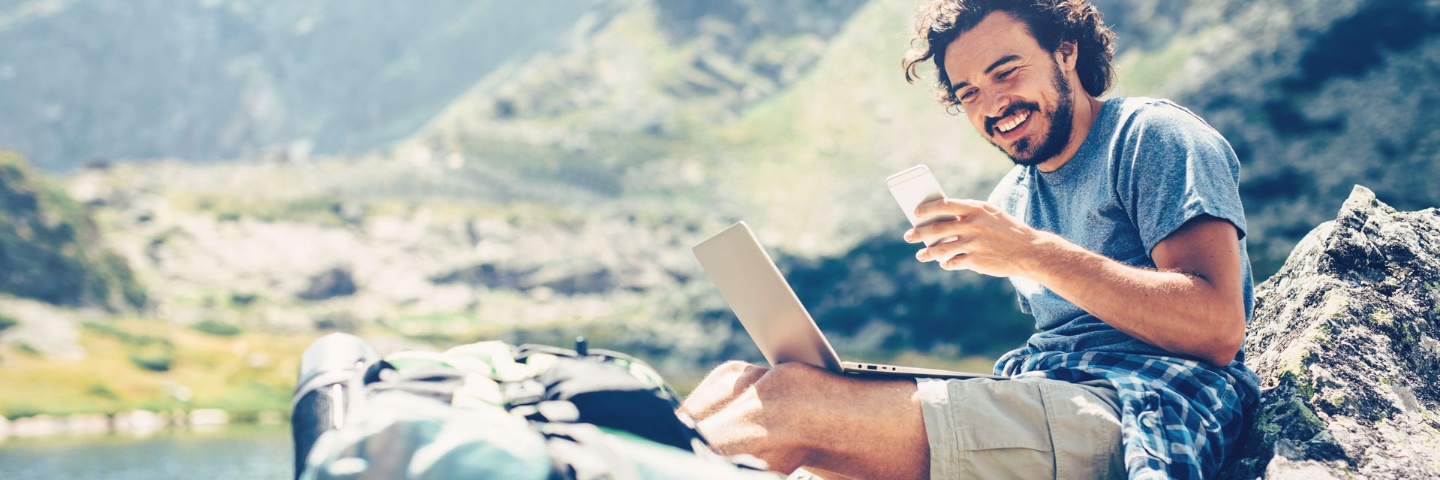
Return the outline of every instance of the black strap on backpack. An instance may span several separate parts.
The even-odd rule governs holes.
[[[564,401],[573,404],[578,413],[578,419],[568,421],[593,424],[600,427],[626,431],[655,442],[686,450],[694,450],[694,440],[700,438],[698,433],[679,419],[675,412],[679,399],[661,386],[646,385],[621,364],[637,361],[626,359],[621,363],[607,361],[596,356],[617,358],[614,353],[596,349],[590,351],[591,355],[579,356],[576,352],[542,346],[526,345],[518,348],[517,359],[525,359],[534,353],[541,352],[556,355],[557,360],[535,378],[542,385],[545,401]],[[548,421],[567,421],[547,418]]]

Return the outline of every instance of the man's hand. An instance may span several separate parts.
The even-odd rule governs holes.
[[[800,433],[809,409],[796,406],[796,400],[813,393],[797,391],[798,382],[767,378],[768,373],[779,371],[793,378],[796,370],[807,373],[814,368],[798,364],[783,364],[774,371],[734,360],[721,365],[709,374],[684,401],[676,413],[692,416],[701,432],[719,452],[726,455],[749,454],[766,461],[771,469],[789,474],[805,463],[810,446],[796,440],[808,436]]]
[[[1022,263],[1033,258],[1038,238],[1038,232],[989,203],[975,200],[946,198],[921,204],[916,210],[917,217],[948,215],[956,217],[954,221],[945,221],[911,229],[904,234],[906,242],[917,243],[954,237],[954,240],[942,242],[920,250],[915,257],[922,262],[939,261],[941,267],[948,270],[968,270],[997,277],[1026,276]]]
[[[906,231],[905,240],[912,243],[957,237],[921,250],[916,257],[923,262],[945,260],[940,266],[949,270],[965,269],[1000,277],[1021,276],[1034,280],[1089,313],[1126,334],[1166,350],[1222,366],[1233,360],[1243,342],[1246,315],[1243,299],[1238,230],[1226,220],[1204,215],[1194,218],[1162,240],[1150,251],[1156,269],[1132,267],[1079,246],[1056,234],[1033,229],[988,203],[972,200],[944,199],[921,204],[916,213],[921,216],[954,215],[956,219]]]
[[[773,470],[789,474],[801,466],[826,478],[855,478],[915,479],[928,478],[929,449],[915,380],[871,379],[836,374],[801,363],[786,363],[767,369],[739,362],[727,362],[709,374],[676,411],[696,418],[699,431],[723,454],[750,454],[766,461]]]
[[[743,362],[733,361],[724,364],[712,371],[687,397],[677,412],[687,415],[699,422],[705,421],[727,407],[748,390],[770,370]]]

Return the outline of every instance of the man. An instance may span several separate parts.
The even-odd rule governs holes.
[[[917,260],[1012,279],[1025,311],[1035,316],[1038,333],[997,362],[996,371],[1010,380],[876,380],[840,376],[788,363],[769,370],[740,363],[725,364],[705,379],[682,407],[723,452],[755,454],[785,473],[801,466],[827,477],[888,478],[1202,477],[1215,474],[1253,412],[1258,398],[1257,379],[1243,364],[1242,341],[1252,306],[1252,280],[1243,239],[1245,222],[1237,188],[1239,163],[1228,143],[1197,116],[1167,101],[1144,99],[1097,99],[1111,84],[1112,35],[1093,6],[1082,0],[931,0],[919,10],[915,37],[905,62],[907,80],[922,61],[935,61],[940,102],[964,113],[980,134],[1011,157],[1016,164],[987,201],[947,199],[920,205],[916,215],[952,214],[957,219],[905,232],[907,242],[957,237],[918,251]]]

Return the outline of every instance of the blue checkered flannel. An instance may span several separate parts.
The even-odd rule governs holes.
[[[1253,412],[1258,401],[1257,377],[1238,361],[1224,368],[1217,368],[1197,361],[1178,358],[1109,352],[1027,352],[1023,348],[1002,358],[996,365],[996,373],[1014,377],[1041,377],[1070,382],[1081,382],[1100,379],[1107,380],[1116,388],[1120,403],[1124,460],[1130,479],[1201,478],[1215,475],[1247,423],[1246,412]]]

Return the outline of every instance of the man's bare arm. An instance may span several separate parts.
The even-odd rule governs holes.
[[[956,221],[939,223],[906,232],[905,240],[914,242],[955,236],[959,239],[921,250],[916,259],[932,261],[963,252],[941,265],[950,270],[966,269],[996,276],[1024,276],[1039,283],[1121,331],[1166,350],[1223,365],[1232,361],[1243,341],[1245,321],[1237,230],[1228,221],[1208,216],[1196,217],[1160,242],[1151,252],[1158,269],[1152,270],[1133,267],[1085,249],[1053,233],[1032,229],[987,203],[971,200],[946,199],[921,205],[916,214],[949,214],[958,217]]]

